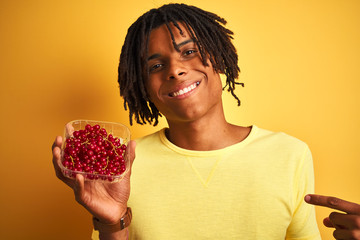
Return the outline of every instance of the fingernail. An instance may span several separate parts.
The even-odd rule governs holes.
[[[306,202],[310,202],[311,198],[311,196],[310,195],[306,195],[304,199],[305,199]]]

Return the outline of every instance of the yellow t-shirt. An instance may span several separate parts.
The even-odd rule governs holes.
[[[167,140],[164,129],[153,134],[137,140],[136,157],[133,167],[131,179],[131,191],[128,206],[132,207],[133,215],[132,223],[129,228],[131,239],[163,240],[176,239],[265,239],[269,240],[290,239],[321,239],[316,223],[314,207],[305,203],[303,199],[306,194],[313,193],[314,187],[313,165],[311,154],[307,145],[299,140],[283,133],[275,133],[253,126],[249,135],[244,141],[220,150],[208,151],[193,151],[179,148]],[[97,234],[94,230],[93,239],[98,239]]]

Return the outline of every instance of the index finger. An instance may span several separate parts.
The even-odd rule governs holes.
[[[334,197],[314,194],[308,194],[304,198],[307,203],[319,206],[322,206],[342,211],[351,214],[355,214],[359,215],[360,213],[360,205],[358,204]]]

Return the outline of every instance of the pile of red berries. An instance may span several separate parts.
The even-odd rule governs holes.
[[[103,180],[114,181],[116,176],[118,176],[125,172],[126,168],[125,161],[125,155],[126,145],[121,143],[119,138],[107,133],[106,129],[101,127],[97,124],[93,126],[87,124],[84,129],[74,131],[72,135],[66,139],[63,155],[62,164],[68,171],[65,170],[64,173],[66,176],[74,178],[77,173],[82,172],[86,179],[94,180],[99,179]]]

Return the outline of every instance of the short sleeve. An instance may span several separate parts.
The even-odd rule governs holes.
[[[315,211],[315,206],[307,204],[304,200],[306,194],[314,193],[314,176],[313,161],[311,153],[307,145],[302,155],[295,173],[294,182],[294,190],[293,194],[294,198],[294,206],[295,206],[292,220],[287,230],[287,240],[316,240],[321,239],[316,220]]]

